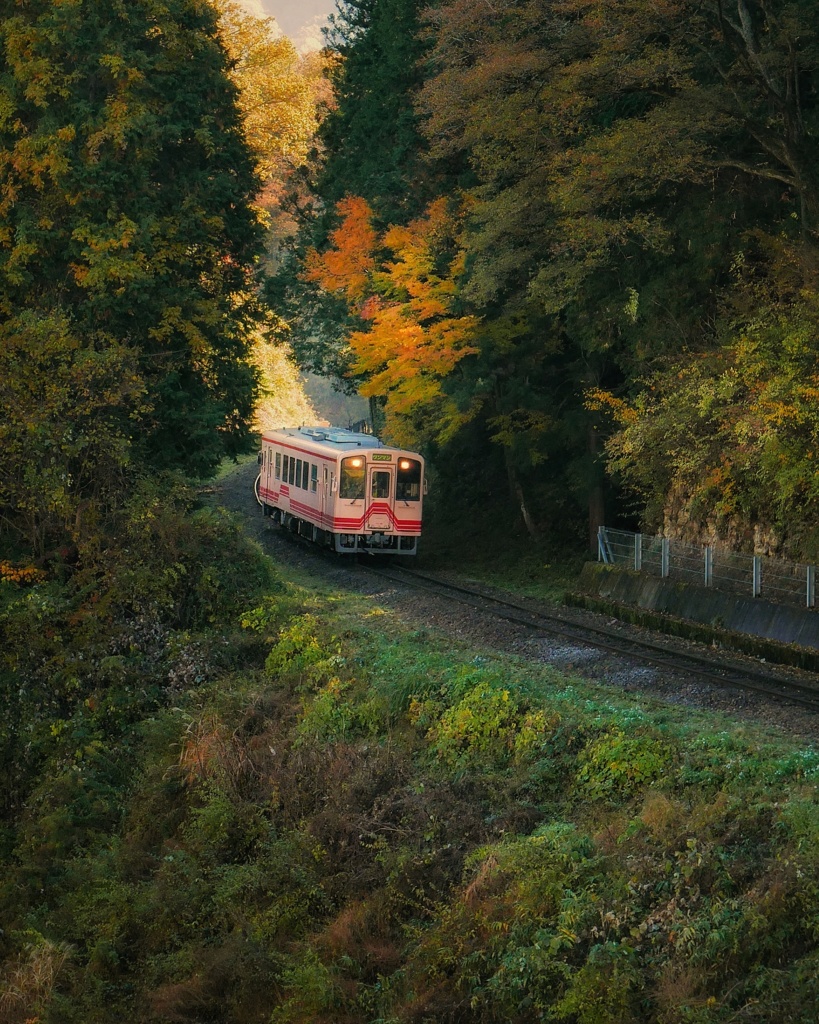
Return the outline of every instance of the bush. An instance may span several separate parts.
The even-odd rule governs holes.
[[[667,775],[673,763],[672,751],[668,744],[647,736],[627,736],[619,730],[614,730],[588,742],[579,755],[579,769],[576,776],[576,781],[581,792],[592,799],[602,798],[619,799],[630,797],[644,787],[653,784]]]
[[[451,769],[462,770],[481,767],[488,770],[523,760],[541,747],[559,724],[559,717],[533,708],[507,688],[498,688],[485,679],[465,692],[456,702],[441,712],[428,729],[428,738],[437,757]],[[419,723],[434,711],[435,704],[416,702],[410,709],[411,719]]]

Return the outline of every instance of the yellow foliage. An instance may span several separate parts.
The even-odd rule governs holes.
[[[233,63],[232,78],[239,90],[239,106],[244,116],[246,138],[256,156],[258,174],[266,181],[280,172],[284,161],[297,165],[304,161],[318,125],[318,105],[326,63],[314,56],[302,57],[290,40],[277,34],[273,19],[255,17],[233,0],[211,0],[220,15],[219,29],[222,41]]]
[[[302,379],[287,347],[270,343],[259,338],[253,348],[253,361],[260,371],[261,383],[261,397],[256,409],[254,426],[258,431],[300,426],[308,423],[319,424],[320,418],[304,390]]]
[[[604,390],[595,388],[586,392],[585,407],[591,411],[607,411],[622,425],[636,422],[638,415],[637,411],[627,403]]]

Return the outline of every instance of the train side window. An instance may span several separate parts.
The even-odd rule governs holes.
[[[294,484],[295,476],[296,464],[296,460],[294,457],[290,457],[288,480],[289,484]]]
[[[318,466],[315,464],[311,464],[311,472],[310,489],[312,493],[316,493],[318,486]]]
[[[389,498],[390,492],[390,479],[391,475],[389,471],[373,471],[371,483],[371,497],[374,498],[384,499]]]
[[[295,486],[300,488],[302,484],[302,460],[298,459],[296,461],[296,465]]]
[[[416,501],[421,499],[421,463],[417,460],[405,458],[399,458],[397,466],[396,499],[407,501]]]
[[[275,477],[278,481],[281,477],[281,463],[282,457],[281,452],[276,452],[275,463]]]
[[[283,474],[282,478],[284,483],[287,483],[288,479],[289,465],[289,458],[286,454],[283,457]]]
[[[339,498],[353,500],[365,498],[365,475],[366,469],[365,460],[362,456],[347,457],[341,461]]]

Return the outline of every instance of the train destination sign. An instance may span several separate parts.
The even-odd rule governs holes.
[[[371,457],[373,461],[392,461],[392,455],[385,453],[372,453]]]

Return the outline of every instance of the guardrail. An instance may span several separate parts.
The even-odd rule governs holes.
[[[661,537],[601,527],[598,532],[598,559],[606,564],[619,565],[654,575],[733,592],[790,604],[798,604],[811,608],[815,607],[816,567],[758,555],[746,555],[723,551],[709,544],[699,547]]]

